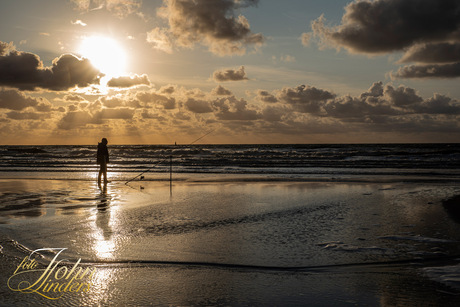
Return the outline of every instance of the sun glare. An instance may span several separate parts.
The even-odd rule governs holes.
[[[89,59],[93,65],[108,77],[114,77],[122,75],[126,73],[126,53],[117,41],[108,37],[94,36],[84,38],[81,44],[78,52],[82,56]]]

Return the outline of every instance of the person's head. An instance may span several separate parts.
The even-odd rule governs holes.
[[[101,143],[105,145],[107,145],[108,142],[106,138],[102,138],[102,139]]]

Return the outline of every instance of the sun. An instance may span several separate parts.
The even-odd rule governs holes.
[[[108,77],[117,77],[126,74],[126,65],[127,59],[125,51],[117,41],[111,38],[102,36],[92,36],[84,38],[79,48],[78,52],[81,56],[90,60],[93,65]]]

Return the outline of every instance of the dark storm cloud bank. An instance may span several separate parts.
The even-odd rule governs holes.
[[[85,87],[94,84],[99,84],[100,78],[103,75],[95,68],[91,64],[88,59],[82,59],[70,54],[65,54],[53,60],[51,67],[44,67],[39,57],[32,53],[16,51],[11,44],[0,43],[0,86],[4,86],[13,87],[22,90],[33,90],[40,88],[56,91],[61,91],[76,87]]]
[[[437,77],[450,78],[460,76],[459,68],[451,63],[460,63],[460,0],[378,0],[374,1],[362,0],[353,2],[346,6],[341,25],[334,27],[327,26],[323,15],[312,23],[313,33],[303,33],[303,44],[308,44],[310,37],[318,38],[322,47],[328,46],[347,49],[350,53],[381,54],[399,51],[405,51],[404,55],[400,62],[430,63],[434,66],[416,65],[410,68],[404,67],[397,73],[393,74],[394,77],[405,78]]]
[[[150,32],[148,41],[153,43],[158,49],[171,50],[173,42],[176,46],[192,48],[196,43],[200,43],[208,47],[211,52],[222,56],[224,55],[245,54],[248,46],[256,47],[262,45],[265,39],[261,33],[256,34],[251,32],[249,21],[242,15],[237,16],[237,12],[243,8],[257,5],[258,0],[196,0],[192,1],[170,0],[164,0],[164,5],[158,12],[159,16],[167,20],[169,27],[164,29],[156,28]]]

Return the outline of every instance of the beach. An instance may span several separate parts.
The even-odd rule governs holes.
[[[443,204],[460,194],[460,185],[454,181],[360,180],[289,180],[283,179],[259,180],[253,176],[207,180],[202,176],[173,181],[172,188],[168,181],[112,181],[104,188],[92,180],[44,179],[0,179],[1,272],[0,305],[5,306],[98,306],[142,306],[151,305],[196,306],[200,305],[240,306],[267,305],[352,306],[455,306],[460,292],[460,225]],[[64,291],[65,286],[44,292],[47,284],[26,294],[20,281],[36,281],[52,261],[66,259],[55,268],[67,265],[66,273],[76,265],[93,272],[79,291]],[[36,268],[42,268],[41,272],[30,272],[26,266],[17,268],[25,257],[37,258]],[[65,276],[62,268],[62,274],[50,275],[49,280]]]

